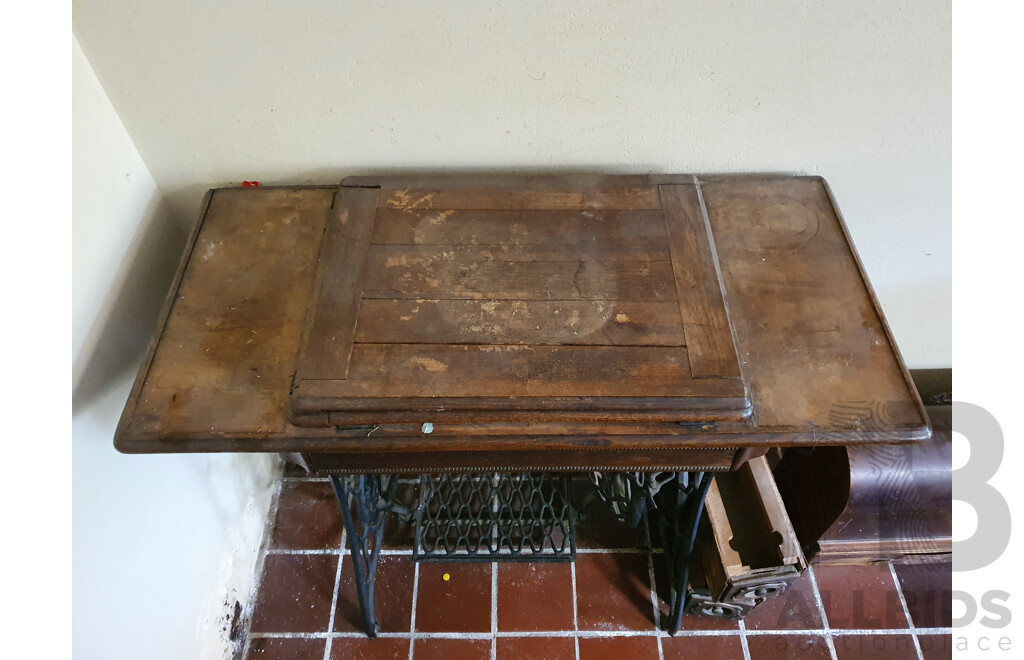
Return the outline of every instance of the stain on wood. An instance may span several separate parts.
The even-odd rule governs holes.
[[[381,412],[415,409],[431,398],[452,399],[469,423],[501,397],[515,397],[523,409],[557,410],[553,402],[583,397],[598,411],[606,398],[618,408],[622,398],[664,398],[665,419],[686,420],[691,409],[706,417],[710,400],[721,400],[720,419],[732,419],[750,412],[733,345],[722,295],[694,185],[662,186],[611,177],[572,182],[555,178],[532,178],[512,187],[502,182],[458,181],[406,187],[385,180],[376,198],[372,187],[342,188],[336,213],[353,222],[331,225],[320,267],[322,281],[344,280],[346,287],[323,288],[310,312],[306,343],[296,374],[292,403],[301,413],[366,410],[366,398],[381,402]],[[578,408],[570,404],[565,410],[566,419],[574,418]],[[340,242],[348,247],[335,255],[330,247]]]
[[[115,436],[116,448],[128,452],[243,451],[295,452],[337,470],[435,470],[444,467],[587,469],[733,469],[772,446],[845,445],[915,441],[931,434],[925,415],[824,180],[814,177],[742,176],[697,180],[690,175],[495,177],[356,177],[334,187],[223,189],[211,191]],[[375,430],[370,438],[343,430],[368,424]],[[429,437],[419,432],[423,421],[435,424]]]

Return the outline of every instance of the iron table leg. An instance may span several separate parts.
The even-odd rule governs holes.
[[[363,615],[366,634],[371,638],[376,636],[378,624],[375,616],[374,593],[377,566],[382,544],[385,514],[393,508],[396,488],[398,482],[397,478],[377,475],[360,475],[344,478],[332,475],[331,483],[341,508],[354,570],[354,577],[359,605]]]
[[[676,634],[680,628],[689,594],[689,576],[690,562],[696,540],[698,525],[703,510],[705,498],[713,478],[708,472],[680,472],[674,481],[664,486],[655,497],[656,509],[664,543],[671,593],[671,608],[668,629],[670,635]]]

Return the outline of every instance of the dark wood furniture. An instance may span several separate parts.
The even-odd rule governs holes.
[[[121,452],[281,452],[313,470],[332,474],[362,571],[372,588],[376,524],[387,509],[388,480],[375,476],[407,472],[593,472],[622,519],[633,522],[644,505],[657,504],[670,539],[675,626],[684,606],[690,553],[711,473],[734,470],[773,447],[910,443],[929,437],[929,424],[824,179],[788,176],[573,176],[353,177],[331,187],[216,189],[209,193],[114,439]],[[350,498],[362,507],[354,519],[347,510]]]
[[[926,407],[934,429],[933,438],[911,445],[886,445],[823,447],[810,451],[786,452],[775,469],[775,477],[803,550],[820,563],[867,563],[890,560],[909,562],[952,560],[952,406]]]
[[[759,457],[749,461],[737,470],[717,475],[706,498],[705,515],[701,518],[699,534],[692,561],[697,564],[691,574],[704,576],[704,588],[696,587],[687,605],[690,612],[728,618],[742,618],[752,609],[769,598],[785,591],[806,569],[807,562],[765,457]]]

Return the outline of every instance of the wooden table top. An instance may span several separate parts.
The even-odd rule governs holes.
[[[353,177],[336,186],[232,188],[210,190],[115,437],[116,448],[129,453],[243,451],[330,454],[336,466],[398,465],[409,470],[466,466],[567,469],[681,467],[680,451],[915,441],[930,435],[926,417],[824,179],[786,176],[587,176]]]

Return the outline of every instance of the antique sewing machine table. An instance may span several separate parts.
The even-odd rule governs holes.
[[[564,176],[352,177],[335,186],[226,188],[209,191],[117,431],[114,445],[123,452],[278,452],[310,470],[330,474],[343,512],[368,634],[374,635],[373,584],[384,516],[394,505],[395,474],[419,473],[421,494],[417,508],[397,512],[416,519],[417,558],[572,559],[575,511],[563,485],[564,474],[588,472],[623,523],[636,525],[645,508],[657,508],[674,592],[670,632],[676,631],[686,604],[689,564],[703,504],[715,472],[735,470],[773,447],[915,442],[930,436],[925,414],[824,179],[792,176]]]

